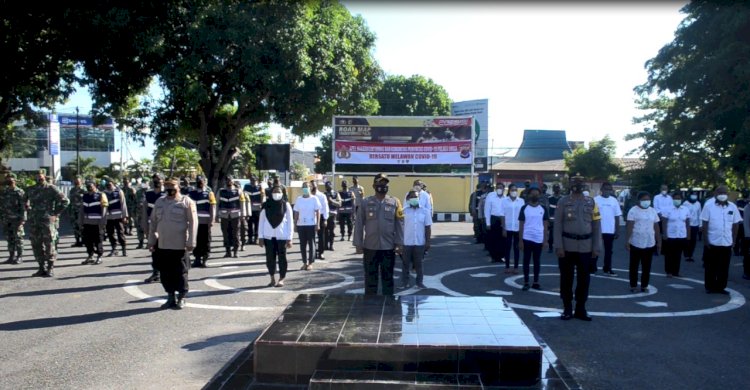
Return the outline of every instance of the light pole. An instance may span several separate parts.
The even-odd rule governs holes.
[[[79,176],[81,175],[80,168],[80,142],[79,119],[79,107],[76,107],[76,170],[76,175]]]

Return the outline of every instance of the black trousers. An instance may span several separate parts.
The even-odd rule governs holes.
[[[482,238],[481,231],[482,233],[481,226],[482,221],[476,216],[472,218],[473,222],[473,227],[474,237],[477,243],[481,243],[482,242]]]
[[[574,296],[576,303],[576,311],[581,311],[585,312],[585,304],[588,298],[589,293],[591,252],[583,253],[566,251],[564,257],[558,258],[558,262],[560,271],[560,295],[563,302],[565,313],[572,314],[572,303]],[[573,293],[573,283],[577,273],[577,283],[575,289],[575,297]]]
[[[690,236],[690,240],[688,240],[684,248],[684,256],[688,259],[692,259],[694,255],[694,251],[698,240],[698,236],[700,228],[700,226],[691,226],[689,232]]]
[[[705,262],[704,277],[704,281],[705,289],[710,292],[716,292],[724,290],[727,286],[729,266],[732,254],[732,246],[718,246],[710,245],[705,249],[707,253],[704,257]]]
[[[83,225],[82,238],[83,242],[87,250],[88,256],[92,256],[95,254],[102,257],[103,252],[101,236],[100,225],[85,224]]]
[[[333,249],[333,243],[335,238],[335,234],[337,214],[331,213],[327,222],[326,229],[327,227],[326,236],[326,240],[327,248]]]
[[[106,226],[106,230],[109,241],[111,245],[112,250],[116,250],[116,244],[119,243],[124,248],[126,244],[124,236],[124,229],[122,219],[111,219],[107,221]],[[117,237],[115,239],[115,232],[117,233]]]
[[[252,213],[250,217],[249,218],[249,227],[251,239],[252,241],[256,241],[258,239],[259,225],[259,220],[260,212],[262,211],[252,211]]]
[[[210,242],[209,239],[210,228],[208,223],[203,224],[198,225],[196,241],[196,246],[193,250],[193,254],[196,258],[201,257],[205,257],[208,255]]]
[[[524,247],[523,262],[524,282],[529,283],[530,263],[533,257],[534,271],[534,283],[538,283],[539,279],[540,269],[540,260],[542,248],[542,243],[538,243],[527,240],[523,240]]]
[[[300,248],[303,264],[310,264],[314,263],[315,259],[316,250],[315,237],[315,226],[297,226],[298,235]]]
[[[249,217],[241,217],[237,220],[239,220],[239,227],[240,235],[239,240],[239,245],[244,246],[245,244],[251,236],[251,232],[248,229],[249,221]]]
[[[518,268],[519,262],[519,232],[517,231],[507,231],[505,239],[505,248],[506,268],[510,268],[510,259],[511,249],[513,252],[514,264],[514,268]]]
[[[742,239],[743,245],[742,250],[743,256],[743,274],[750,277],[750,237],[746,237]]]
[[[685,246],[687,243],[687,239],[683,238],[668,238],[664,243],[665,247],[664,251],[665,257],[665,273],[672,275],[679,275],[681,259],[682,254],[685,250]]]
[[[279,275],[281,279],[285,278],[287,271],[287,260],[286,253],[287,249],[286,246],[287,240],[278,240],[275,238],[270,239],[272,240],[264,239],[264,245],[266,257],[266,264],[268,271],[271,276],[275,275],[277,263],[277,257],[278,259],[278,263]]]
[[[555,220],[551,219],[548,222],[548,243],[550,254],[554,249],[554,221]]]
[[[744,228],[744,224],[739,222],[737,237],[733,250],[734,255],[736,256],[740,256],[743,254],[742,250],[743,240],[745,236]]]
[[[603,272],[612,272],[612,259],[614,236],[616,235],[612,234],[602,233],[602,240],[604,249],[603,253],[604,257],[603,262],[603,266],[602,268]],[[592,259],[591,272],[597,272],[597,267],[598,257]]]
[[[353,221],[352,214],[339,213],[338,218],[340,229],[340,233],[342,237],[345,235],[345,229],[349,238],[352,234],[353,226]]]
[[[239,228],[240,218],[231,219],[223,218],[221,220],[221,228],[223,236],[223,243],[226,250],[231,250],[229,249],[237,250],[239,246]]]
[[[325,252],[327,239],[326,240],[327,232],[327,221],[321,214],[319,225],[319,229],[317,233],[317,253],[322,255]]]
[[[189,266],[187,256],[185,256],[185,250],[156,249],[154,253],[156,261],[156,265],[161,275],[161,283],[167,293],[173,293],[177,292],[184,296],[189,291],[188,280],[188,272]]]
[[[379,280],[380,282],[382,295],[393,295],[394,291],[394,278],[395,250],[376,250],[364,249],[364,257],[363,261],[365,277],[365,295],[377,295]]]
[[[645,288],[649,285],[651,266],[656,246],[647,248],[640,248],[630,245],[629,268],[629,275],[630,287],[633,288],[637,287],[639,265],[641,268],[641,288]]]
[[[500,262],[505,254],[505,239],[502,235],[502,225],[500,217],[491,217],[490,225],[490,229],[486,232],[486,236],[484,241],[489,250],[490,256],[493,262]],[[485,228],[486,230],[486,223]]]

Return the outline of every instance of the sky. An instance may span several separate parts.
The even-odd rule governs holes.
[[[589,142],[609,135],[617,144],[617,156],[621,157],[639,145],[638,141],[624,142],[624,135],[642,130],[641,126],[634,125],[631,119],[642,114],[636,108],[633,88],[648,79],[644,64],[658,53],[659,49],[672,40],[676,29],[684,17],[679,11],[686,1],[668,1],[597,4],[593,2],[569,3],[535,2],[395,2],[356,1],[344,3],[352,14],[362,16],[377,38],[374,56],[386,74],[410,76],[420,74],[443,86],[453,101],[489,99],[489,127],[491,154],[512,153],[521,143],[524,129],[566,130],[568,140]],[[63,106],[90,106],[90,99],[84,91],[80,91]],[[307,137],[296,145],[304,150],[313,150],[319,143],[317,137]],[[277,126],[272,126],[273,137],[281,133],[283,138],[288,132]],[[147,157],[153,153],[148,146],[134,151]]]

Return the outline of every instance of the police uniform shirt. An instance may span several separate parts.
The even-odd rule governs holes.
[[[380,200],[375,196],[371,196],[363,200],[357,211],[356,224],[354,234],[354,246],[370,250],[393,250],[396,245],[403,245],[404,236],[403,225],[403,211],[399,199],[387,195],[384,199]]]
[[[705,204],[700,217],[702,221],[708,222],[708,235],[707,240],[708,244],[715,246],[733,246],[733,224],[743,222],[735,203],[729,202],[724,205],[714,202]]]
[[[348,190],[344,191],[340,191],[339,194],[341,201],[341,206],[338,211],[342,214],[349,214],[353,213],[355,197],[354,193]]]
[[[158,245],[160,249],[178,250],[184,250],[188,247],[195,247],[198,223],[196,208],[195,203],[188,197],[178,194],[173,198],[164,197],[158,199],[154,205],[154,209],[151,216],[151,227],[148,240],[149,246],[155,246],[158,239]]]
[[[558,202],[556,210],[554,229],[554,241],[555,249],[562,249],[567,252],[589,253],[595,250],[599,252],[601,238],[599,224],[601,219],[598,208],[592,198],[583,196],[577,199],[570,196],[566,196],[561,198]],[[565,237],[564,234],[575,236],[576,238]],[[594,232],[594,224],[598,225]],[[588,238],[582,238],[588,236]]]

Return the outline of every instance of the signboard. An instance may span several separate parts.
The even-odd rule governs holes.
[[[290,165],[290,144],[262,144],[256,146],[256,169],[261,170],[289,171]]]
[[[334,118],[334,164],[360,164],[409,165],[448,164],[471,165],[473,161],[473,132],[474,120],[470,117],[367,117],[342,116]]]
[[[452,103],[451,107],[452,115],[459,116],[472,116],[475,120],[474,146],[476,158],[487,157],[489,153],[488,144],[488,99],[483,99],[479,100],[475,100]],[[486,169],[486,158],[485,161],[485,168],[475,167],[475,169],[482,170]]]
[[[51,156],[59,155],[60,151],[60,124],[58,121],[58,116],[55,114],[50,114],[49,117],[49,152]]]
[[[75,128],[77,123],[79,127],[94,127],[93,123],[93,119],[91,116],[79,115],[80,116],[73,115],[69,115],[62,114],[58,115],[60,126],[63,128]],[[96,127],[101,128],[114,128],[114,122],[112,118],[106,118],[103,123],[96,125]]]

